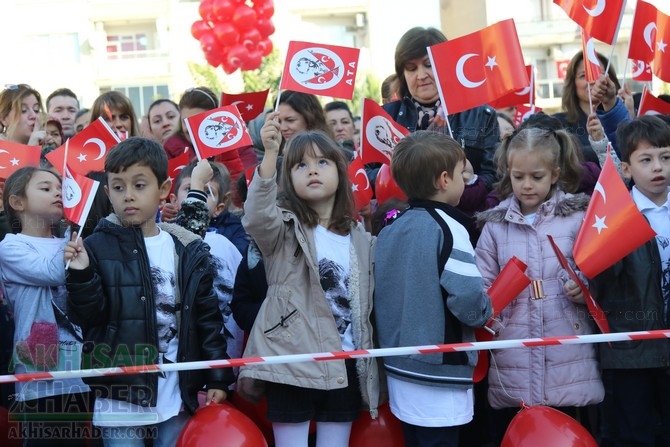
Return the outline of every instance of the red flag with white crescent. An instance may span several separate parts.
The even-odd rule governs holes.
[[[535,91],[533,79],[534,77],[533,66],[529,65],[525,65],[529,80],[529,83],[524,88],[513,91],[496,100],[490,102],[489,105],[496,109],[500,109],[525,104],[535,104]]]
[[[311,94],[352,100],[360,50],[355,48],[306,42],[290,41],[286,60],[281,80],[280,89],[285,90],[291,90]]]
[[[14,172],[21,168],[31,166],[35,167],[40,165],[41,150],[41,146],[33,146],[25,145],[4,140],[0,140],[0,178],[6,179]]]
[[[655,233],[638,209],[620,176],[608,152],[607,157],[604,164],[573,246],[574,259],[578,267],[588,278],[592,278],[611,266],[654,237]]]
[[[435,75],[435,79],[440,97],[449,114],[460,112],[495,100],[510,92],[524,88],[529,85],[529,81],[515,25],[513,19],[507,19],[470,34],[428,47],[428,53]]]
[[[514,125],[516,129],[520,125],[531,116],[544,110],[540,107],[524,105],[519,105],[515,108]]]
[[[589,35],[586,30],[582,29],[581,32],[583,52],[583,60],[586,78],[586,81],[590,83],[596,81],[600,76],[602,72],[601,66],[595,50],[595,39]]]
[[[253,144],[243,120],[236,106],[230,105],[206,111],[188,118],[184,120],[186,128],[190,136],[198,159],[208,158],[246,146]]]
[[[248,122],[259,116],[263,112],[267,98],[269,93],[269,89],[257,92],[249,92],[237,94],[233,94],[222,92],[220,104],[222,106],[234,105],[238,108],[240,115],[244,121]]]
[[[63,209],[65,218],[81,227],[85,224],[98,188],[100,183],[76,172],[71,170],[68,164],[66,167],[62,182],[62,191]]]
[[[670,115],[670,103],[658,98],[648,91],[648,89],[644,86],[638,110],[638,116],[649,115]]]
[[[92,171],[104,171],[104,164],[106,156],[109,150],[121,141],[119,138],[102,117],[100,117],[88,126],[71,138],[68,143],[67,162],[72,171],[85,175]],[[46,155],[47,160],[60,172],[63,168],[64,164],[65,150],[65,143],[59,147]]]
[[[356,210],[359,210],[368,204],[369,204],[373,196],[373,192],[361,158],[358,151],[354,154],[354,158],[348,167],[348,175],[351,181]]]
[[[649,3],[639,0],[636,6],[631,29],[628,58],[649,63],[654,59],[654,51],[656,46],[657,22],[658,9]]]
[[[409,131],[403,126],[395,122],[385,110],[378,103],[366,97],[363,102],[361,136],[361,158],[363,164],[373,163],[377,162],[381,163],[390,164],[394,148],[402,138],[409,134]]]
[[[651,82],[653,77],[652,76],[651,67],[649,63],[641,60],[632,60],[632,79],[639,82]]]
[[[554,0],[554,3],[561,7],[573,21],[595,38],[610,45],[614,42],[624,10],[624,0]]]

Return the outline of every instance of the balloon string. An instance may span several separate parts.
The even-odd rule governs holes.
[[[509,394],[505,388],[501,379],[499,369],[496,361],[493,355],[492,350],[488,350],[492,362],[501,388],[504,394],[511,399],[518,400],[520,403],[521,408],[525,408],[526,405],[522,397],[515,397]]]

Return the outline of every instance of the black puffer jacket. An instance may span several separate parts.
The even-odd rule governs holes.
[[[82,363],[83,368],[152,364],[158,363],[156,311],[148,259],[141,230],[123,228],[114,214],[100,221],[93,234],[84,241],[90,260],[90,266],[84,270],[70,270],[67,278],[69,315],[74,322],[82,327],[85,342]],[[178,315],[179,333],[178,362],[223,359],[227,358],[225,338],[221,334],[223,323],[213,285],[213,275],[210,267],[208,246],[196,235],[174,224],[159,224],[160,228],[174,238],[177,261],[177,280],[181,303]],[[137,374],[88,378],[84,381],[103,397],[126,401],[142,406],[156,406],[158,374]],[[197,392],[204,386],[225,390],[235,380],[230,368],[180,371],[179,380],[182,400],[189,411],[194,412],[198,405]]]
[[[496,179],[496,172],[493,160],[494,153],[500,141],[500,133],[495,111],[491,106],[479,106],[462,112],[451,114],[448,117],[454,139],[464,148],[467,158],[471,163],[476,174],[483,179],[490,190]],[[383,106],[386,112],[399,124],[404,126],[411,132],[424,129],[417,129],[418,113],[411,98],[407,97],[402,100],[391,102]],[[439,130],[448,132],[447,128]]]

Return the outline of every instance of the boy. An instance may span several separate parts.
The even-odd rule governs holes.
[[[668,316],[668,299],[670,295],[670,222],[668,216],[668,187],[670,183],[670,126],[657,117],[647,115],[618,126],[617,135],[621,157],[621,171],[625,177],[635,182],[631,192],[632,199],[658,235],[594,278],[592,282],[595,297],[600,303],[607,317],[611,332],[654,330],[670,328]],[[670,445],[670,376],[667,371],[670,364],[670,342],[666,339],[655,340],[605,343],[599,345],[600,361],[605,388],[604,413],[605,434],[613,446],[641,446]]]
[[[454,208],[459,202],[464,186],[465,154],[456,141],[437,132],[419,131],[404,138],[394,149],[391,166],[393,178],[409,199],[409,208],[392,224],[384,228],[378,236],[375,253],[375,277],[374,308],[379,343],[382,348],[464,342],[474,341],[473,327],[483,326],[493,314],[490,300],[483,290],[483,280],[475,265],[474,250],[462,222],[466,218]],[[391,410],[402,422],[406,445],[419,447],[430,446],[458,446],[459,426],[471,420],[473,415],[472,378],[477,356],[476,352],[399,356],[383,358],[387,375]]]
[[[94,233],[81,243],[70,242],[65,251],[65,260],[71,260],[67,280],[70,318],[82,327],[84,338],[83,368],[184,362],[227,358],[225,340],[222,335],[222,320],[213,286],[213,278],[208,248],[198,236],[176,225],[154,223],[160,202],[169,194],[171,182],[167,177],[167,157],[162,147],[154,141],[143,138],[129,138],[110,150],[105,161],[107,184],[105,188],[115,213],[100,221]],[[86,381],[96,393],[93,423],[100,427],[105,445],[143,446],[145,434],[154,438],[154,446],[174,445],[189,416],[198,407],[197,392],[207,384],[207,403],[223,401],[226,397],[225,389],[234,379],[232,370],[225,368],[153,374],[120,375],[91,378]]]
[[[229,195],[224,186],[229,178],[227,167],[217,162],[210,162],[206,160],[194,161],[182,169],[176,178],[174,190],[177,194],[171,194],[170,201],[176,206],[179,211],[176,222],[190,230],[208,223],[214,214],[224,209]],[[204,234],[204,240],[210,247],[210,251],[213,256],[212,262],[215,269],[214,285],[219,301],[219,308],[223,316],[228,355],[232,358],[239,358],[242,354],[244,333],[233,317],[230,305],[232,296],[236,273],[242,257],[237,248],[224,236],[211,229]]]

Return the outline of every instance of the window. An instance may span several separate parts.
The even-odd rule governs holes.
[[[147,49],[147,35],[144,33],[136,33],[134,34],[112,35],[107,35],[107,53],[109,59],[131,58],[140,57],[145,57]]]
[[[25,54],[37,54],[49,62],[80,63],[80,52],[78,34],[74,33],[64,33],[62,34],[55,34],[35,35],[27,38]]]

